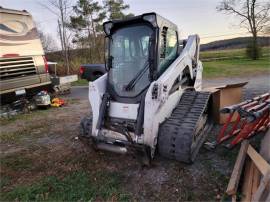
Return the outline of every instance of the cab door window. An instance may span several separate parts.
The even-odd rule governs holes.
[[[177,32],[166,27],[163,27],[160,38],[160,46],[159,65],[158,70],[159,74],[162,74],[169,66],[175,59],[177,56],[177,49],[178,45],[177,38]]]

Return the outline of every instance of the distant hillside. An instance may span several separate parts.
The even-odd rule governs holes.
[[[212,50],[217,50],[232,49],[245,48],[251,40],[251,37],[241,37],[237,38],[224,40],[216,41],[201,45],[201,51]],[[270,46],[270,37],[259,37],[258,40],[260,46]]]

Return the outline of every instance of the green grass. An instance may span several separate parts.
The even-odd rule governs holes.
[[[19,114],[13,115],[8,118],[0,118],[0,125],[2,126],[7,125],[18,120],[32,120],[33,118],[33,116],[39,115],[44,116],[49,115],[47,114],[51,113],[51,110],[56,110],[52,108],[49,109],[43,110],[43,109],[32,111],[29,113]]]
[[[37,182],[31,185],[23,185],[17,186],[9,192],[5,193],[1,192],[1,201],[67,201],[92,201],[97,200],[102,201],[106,200],[117,201],[126,201],[129,199],[129,195],[122,192],[120,188],[120,175],[113,173],[100,172],[94,175],[90,175],[89,173],[82,171],[76,171],[66,175],[66,176],[62,178],[54,176],[50,176],[43,179],[39,182]]]
[[[203,74],[205,78],[229,77],[234,76],[232,77],[237,77],[260,74],[270,74],[270,47],[263,47],[262,50],[264,57],[258,60],[253,60],[247,59],[245,53],[245,49],[232,49],[228,50],[210,51],[204,51],[200,52],[200,58],[202,59],[204,68]],[[229,58],[224,59],[208,61],[203,61],[204,59],[219,58],[227,57]],[[239,55],[242,58],[234,58]]]
[[[2,176],[1,174],[0,185],[0,190],[1,190],[6,186],[7,186],[11,183],[11,179],[13,179],[9,176]]]
[[[2,156],[0,160],[1,166],[1,167],[3,166],[4,167],[10,169],[14,171],[17,171],[29,169],[32,167],[32,160],[29,158],[28,157],[16,154],[17,155],[11,155],[3,157]]]
[[[0,125],[3,126],[11,123],[12,122],[17,121],[15,120],[20,120],[27,119],[31,118],[30,114],[17,114],[8,118],[0,118]]]
[[[84,79],[79,79],[75,82],[72,82],[72,86],[86,86],[90,83],[86,80]]]
[[[16,143],[20,142],[20,141],[22,137],[21,135],[15,132],[10,133],[8,132],[1,132],[0,135],[0,142],[3,143]]]
[[[204,77],[211,78],[222,77],[235,76],[235,77],[251,75],[262,74],[270,74],[270,59],[266,58],[263,58],[259,60],[239,59],[235,59],[219,60],[213,61],[203,62],[204,69],[203,73]]]
[[[47,129],[44,127],[44,123],[42,122],[37,122],[34,124],[30,125],[30,124],[25,127],[20,127],[17,131],[11,132],[0,132],[0,142],[3,143],[11,143],[9,144],[15,143],[19,143],[22,139],[26,137],[33,138],[34,136],[36,137]]]
[[[246,52],[245,54],[246,49],[244,48],[240,49],[230,49],[226,50],[208,51],[201,51],[200,53],[200,57],[202,60],[205,59],[217,58],[224,57],[234,58],[236,56],[240,56],[244,58],[246,58]],[[265,55],[269,55],[270,53],[270,47],[262,47],[262,54]]]
[[[8,125],[20,120],[29,121],[29,124],[25,125],[24,127],[22,126],[18,127],[17,131],[8,132],[4,130],[0,130],[0,142],[3,143],[18,143],[20,142],[22,138],[29,137],[33,137],[33,134],[36,136],[46,129],[44,122],[41,121],[35,118],[41,117],[45,120],[49,114],[50,113],[54,110],[58,110],[57,109],[51,108],[52,109],[42,110],[36,110],[26,114],[17,114],[8,118],[0,118],[0,125],[3,126]],[[34,132],[35,132],[37,133],[33,133]]]

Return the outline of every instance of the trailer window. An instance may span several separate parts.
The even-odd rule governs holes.
[[[161,34],[160,39],[160,50],[159,65],[158,70],[159,74],[162,74],[169,66],[175,59],[177,56],[177,48],[178,44],[177,39],[177,32],[166,27],[164,27]]]

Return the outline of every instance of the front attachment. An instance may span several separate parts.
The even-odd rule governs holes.
[[[151,162],[150,148],[144,145],[128,141],[122,141],[102,136],[102,135],[95,137],[91,135],[92,125],[92,117],[86,116],[81,120],[80,127],[80,140],[82,140],[82,142],[88,146],[92,146],[94,150],[100,150],[107,151],[120,154],[129,154],[133,156],[138,159],[139,162],[144,166],[149,166]]]

